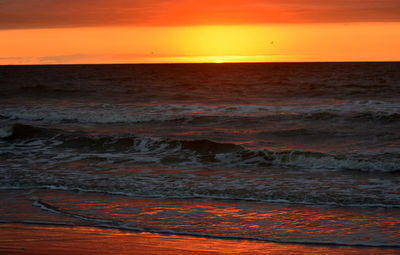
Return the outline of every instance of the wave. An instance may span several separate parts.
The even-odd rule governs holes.
[[[48,86],[40,84],[35,84],[37,85],[27,86],[22,86],[19,92],[22,91],[29,91],[29,94],[37,94],[49,96],[50,95],[57,96],[57,94],[64,94],[87,93],[87,91],[81,89],[67,88],[55,88]]]
[[[14,131],[14,126],[12,125],[6,125],[1,127],[0,128],[0,138],[4,138],[11,137],[13,135]]]
[[[264,197],[262,196],[258,197],[254,196],[254,191],[249,190],[236,190],[228,189],[222,192],[224,194],[216,194],[212,190],[195,193],[190,194],[186,192],[178,191],[174,193],[169,193],[161,194],[154,191],[144,192],[144,190],[139,192],[124,190],[117,190],[95,187],[80,187],[76,182],[70,186],[44,185],[28,185],[24,184],[24,186],[18,185],[4,185],[0,186],[0,190],[6,191],[17,190],[46,190],[68,192],[77,192],[81,194],[103,194],[115,196],[142,199],[155,199],[178,200],[206,201],[241,202],[250,202],[274,204],[310,206],[317,206],[337,208],[375,208],[398,209],[400,208],[400,204],[387,201],[375,201],[364,198],[365,202],[359,199],[351,198],[349,193],[349,201],[345,201],[340,199],[333,199],[327,202],[327,197],[325,193],[320,197],[316,197],[309,199],[299,196],[297,199],[295,196],[281,197],[275,197],[275,195]]]
[[[139,106],[99,104],[100,105],[84,106],[79,105],[64,107],[49,106],[37,107],[5,107],[0,110],[0,116],[9,119],[42,121],[59,122],[102,123],[132,123],[176,120],[189,121],[207,118],[206,120],[211,121],[215,118],[220,118],[221,120],[233,118],[268,118],[280,120],[285,119],[322,120],[330,120],[338,118],[350,121],[370,121],[370,120],[391,122],[400,120],[400,104],[398,103],[373,100],[367,101],[348,101],[329,104],[312,105],[314,106],[300,104],[283,106],[275,105],[224,105],[220,106],[192,105],[159,105]]]
[[[228,167],[262,167],[269,166],[292,167],[313,170],[356,170],[370,172],[400,172],[400,159],[399,155],[386,153],[370,155],[348,154],[338,155],[314,151],[289,150],[285,151],[273,151],[262,149],[248,149],[242,146],[234,144],[217,142],[204,139],[196,140],[178,140],[163,138],[146,137],[131,135],[117,137],[104,135],[96,136],[80,132],[71,132],[59,129],[53,129],[21,124],[15,124],[0,128],[0,134],[3,140],[13,143],[34,139],[44,141],[42,146],[50,146],[61,149],[73,150],[77,152],[96,153],[100,158],[102,153],[122,153],[127,154],[133,159],[148,155],[152,158],[155,164],[172,165]]]
[[[206,220],[202,214],[198,212],[201,208],[191,212],[191,217],[188,221],[181,220],[181,227],[176,227],[170,223],[171,220],[155,215],[147,217],[145,222],[140,221],[140,213],[138,216],[138,221],[123,216],[117,217],[106,212],[98,211],[105,208],[97,208],[98,213],[95,215],[91,212],[87,210],[74,211],[73,208],[63,208],[44,200],[37,200],[35,199],[32,204],[44,211],[62,215],[78,219],[78,222],[72,221],[54,222],[54,225],[68,225],[79,226],[83,224],[87,226],[115,229],[124,231],[143,232],[167,234],[186,235],[211,238],[216,238],[246,240],[254,240],[283,243],[324,245],[352,246],[369,247],[385,247],[400,248],[399,244],[392,241],[381,239],[381,242],[367,241],[362,242],[363,236],[356,232],[358,236],[354,237],[354,232],[361,226],[350,224],[342,219],[332,219],[332,223],[323,223],[316,228],[319,230],[332,229],[332,225],[340,231],[340,227],[345,227],[350,232],[345,236],[338,236],[332,235],[329,240],[325,240],[319,236],[307,235],[297,235],[294,239],[284,228],[274,231],[279,233],[264,231],[260,231],[260,233],[254,233],[251,231],[240,231],[242,228],[252,224],[251,220],[245,222],[239,217],[234,224],[230,219],[225,219],[217,216],[220,223],[223,224],[226,222],[230,223],[234,226],[225,225],[225,229],[217,231],[211,227],[207,229],[195,227],[197,222],[202,221],[202,226]],[[241,214],[245,217],[246,213],[250,213],[253,217],[257,217],[257,213],[241,208]],[[156,226],[145,223],[154,221],[166,223]],[[276,222],[272,217],[268,223],[270,227],[280,223]],[[157,206],[158,211],[162,214],[163,210],[168,210],[168,207],[163,209],[162,204]],[[313,213],[322,214],[326,213],[325,209],[320,210],[316,209]],[[23,221],[24,225],[31,223],[40,225],[42,222]],[[177,220],[183,216],[181,212],[175,211]],[[303,223],[308,224],[313,223],[314,219],[310,218]],[[44,222],[43,225],[52,225],[52,222]],[[286,210],[289,208],[275,208],[275,210]],[[292,227],[301,229],[302,224]],[[372,219],[374,215],[363,215]],[[358,219],[361,216],[349,215]],[[258,224],[266,224],[262,221],[257,221]],[[147,206],[152,207],[151,200]],[[183,227],[190,222],[189,227]],[[143,201],[145,205],[147,201]],[[291,216],[296,218],[296,215]],[[296,208],[293,210],[300,210]]]
[[[125,108],[120,108],[109,105],[102,104],[91,107],[82,108],[78,106],[74,107],[54,107],[50,106],[40,107],[26,107],[4,108],[0,110],[0,114],[4,119],[39,121],[81,123],[97,123],[101,124],[110,123],[133,123],[174,120],[182,118],[182,116],[159,112],[155,112],[150,109],[148,111],[140,107],[135,109]]]

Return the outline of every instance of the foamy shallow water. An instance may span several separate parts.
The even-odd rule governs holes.
[[[345,208],[293,205],[244,201],[229,201],[165,199],[139,199],[113,195],[44,190],[16,191],[1,191],[2,200],[8,197],[1,210],[3,222],[18,222],[28,224],[44,225],[87,226],[98,227],[128,231],[137,231],[205,237],[255,240],[285,243],[341,245],[376,247],[399,247],[399,231],[400,217],[399,210],[374,208],[367,211],[361,208]]]

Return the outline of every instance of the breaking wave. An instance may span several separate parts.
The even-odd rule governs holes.
[[[21,124],[16,124],[0,128],[0,136],[9,143],[21,143],[21,147],[27,140],[31,143],[35,140],[40,141],[43,146],[52,147],[64,150],[72,150],[79,153],[94,153],[101,157],[102,153],[111,153],[128,155],[132,160],[136,157],[150,156],[155,164],[171,165],[227,167],[262,167],[269,166],[292,167],[314,170],[318,169],[329,170],[356,170],[370,172],[400,172],[400,161],[399,156],[386,153],[375,155],[362,155],[356,154],[338,155],[313,151],[290,150],[284,151],[273,151],[262,149],[249,149],[235,144],[218,142],[205,139],[191,140],[178,140],[166,138],[159,138],[128,135],[116,137],[103,135],[99,136],[92,135],[82,132],[73,132],[60,129],[53,129]]]

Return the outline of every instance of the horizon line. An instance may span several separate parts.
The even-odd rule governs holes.
[[[0,67],[13,66],[62,66],[93,65],[192,65],[211,64],[215,65],[234,64],[304,64],[311,63],[309,64],[316,63],[400,63],[400,60],[388,61],[354,61],[348,60],[350,61],[279,61],[257,62],[199,62],[166,62],[162,63],[158,62],[150,63],[152,62],[136,62],[138,63],[133,62],[129,63],[130,62],[112,63],[57,63],[51,64],[53,63],[45,64],[0,64]]]

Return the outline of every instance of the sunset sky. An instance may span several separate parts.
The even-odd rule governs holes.
[[[232,62],[309,61],[400,61],[400,0],[219,0],[25,0],[0,0],[0,64],[123,63]]]

